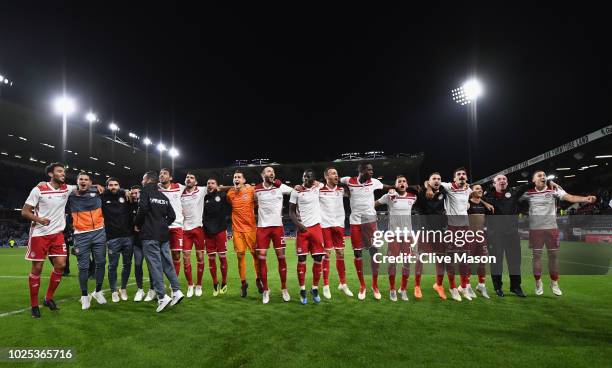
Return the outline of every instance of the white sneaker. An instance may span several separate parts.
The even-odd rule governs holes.
[[[380,291],[378,289],[374,289],[373,287],[372,291],[373,289],[373,295],[376,300],[380,300],[382,296],[381,295]]]
[[[340,284],[337,289],[345,293],[345,295],[350,296],[348,297],[353,297],[353,295],[352,291],[348,288],[347,284]]]
[[[195,296],[197,297],[201,297],[203,293],[202,292],[202,286],[200,285],[196,285],[195,288]]]
[[[126,289],[120,289],[120,294],[121,300],[126,301],[128,300],[128,297]]]
[[[457,288],[453,288],[449,290],[452,298],[453,299],[456,301],[461,302],[462,299]]]
[[[358,293],[358,299],[360,300],[364,300],[366,296],[366,288],[362,289],[364,290],[359,289],[361,290]]]
[[[136,293],[134,298],[134,302],[141,302],[145,296],[143,289],[138,289]]]
[[[466,286],[466,290],[471,298],[473,299],[477,298],[477,296],[473,289],[472,289],[470,284],[467,284]]]
[[[331,299],[331,294],[330,290],[329,285],[324,285],[323,288],[323,296],[327,299]]]
[[[390,290],[390,300],[394,302],[398,301],[397,300],[397,294],[396,290]]]
[[[91,295],[92,298],[95,299],[98,303],[99,304],[106,304],[107,302],[104,296],[103,291],[98,292],[94,291]]]
[[[184,295],[181,290],[177,290],[176,292],[173,292],[172,297],[172,301],[170,305],[173,306],[179,303],[184,297]]]
[[[267,304],[269,303],[270,291],[268,290],[264,290],[262,296],[262,300],[263,304]]]
[[[111,296],[112,298],[112,302],[114,303],[118,303],[120,300],[119,293],[117,292],[112,292]]]
[[[171,298],[166,294],[163,299],[159,299],[158,302],[158,306],[156,310],[157,313],[161,312],[167,305],[173,301],[173,299]]]
[[[290,295],[287,289],[283,289],[282,292],[282,297],[285,302],[289,302],[290,300]]]
[[[468,291],[467,290],[467,286],[464,290],[460,285],[457,289],[461,294],[463,297],[464,298],[471,301],[472,299]]]
[[[153,300],[157,297],[157,294],[155,290],[153,289],[149,289],[144,300],[145,302],[149,302]]]
[[[536,285],[535,294],[539,296],[539,295],[543,295],[544,291],[543,290],[543,283],[541,279],[540,280],[536,280]]]
[[[193,285],[189,285],[187,291],[187,295],[186,293],[187,298],[191,298],[193,296],[194,292],[194,287]]]
[[[476,289],[484,298],[488,299],[490,298],[487,291],[485,284],[481,284],[479,283],[476,288]]]
[[[88,295],[86,296],[81,296],[80,301],[82,305],[82,310],[86,310],[90,308],[91,297]]]
[[[400,295],[402,300],[405,301],[409,301],[408,295],[406,290],[400,290]]]
[[[556,281],[551,281],[551,285],[550,286],[554,295],[559,296],[563,295],[562,294],[562,292],[558,285],[558,282]]]

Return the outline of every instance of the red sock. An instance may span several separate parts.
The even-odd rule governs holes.
[[[538,274],[534,275],[534,277],[536,281],[541,279],[541,275],[536,275]]]
[[[181,263],[180,260],[178,261],[173,261],[174,266],[175,270],[177,276],[179,276],[180,272],[180,267]]]
[[[197,262],[197,276],[196,285],[201,286],[202,284],[202,280],[205,266],[204,262],[200,263],[201,262]]]
[[[312,267],[313,279],[313,286],[318,286],[321,277],[322,271],[322,263],[318,262],[314,262]]]
[[[374,261],[374,257],[372,257],[371,260],[372,278],[372,286],[374,289],[378,289],[378,282],[377,284],[378,278],[378,274],[379,264]]]
[[[355,257],[354,262],[356,268],[357,274],[360,284],[361,289],[365,289],[366,288],[365,281],[363,275],[363,262],[361,258],[356,258]]]
[[[486,271],[485,264],[479,264],[478,267],[477,271],[478,275],[478,282],[482,284],[484,284],[486,279]]]
[[[421,282],[421,276],[423,268],[423,264],[417,259],[417,261],[415,267],[415,286],[420,286]]]
[[[409,275],[407,274],[402,274],[401,283],[401,290],[406,290],[409,277]]]
[[[306,263],[304,262],[298,262],[297,267],[298,279],[300,287],[304,287],[305,285],[305,279],[306,267]]]
[[[226,256],[227,255],[223,254],[221,255],[220,256],[220,268],[222,276],[222,284],[226,284],[227,282],[227,274],[228,266]]]
[[[553,273],[550,273],[550,277],[552,281],[558,281],[559,277],[559,273],[555,272],[551,272]]]
[[[338,258],[337,256],[336,261],[336,266],[340,281],[341,284],[346,284],[346,276],[345,263],[343,258]]]
[[[323,282],[324,285],[329,285],[330,264],[330,261],[327,255],[325,255],[322,262]]]
[[[396,289],[395,284],[395,274],[389,274],[389,283],[391,291]]]
[[[186,262],[184,266],[184,272],[187,282],[188,285],[191,286],[193,285],[192,274],[192,267],[191,262]]]
[[[460,284],[462,288],[466,288],[469,281],[469,276],[465,275],[460,275]]]
[[[267,262],[266,257],[262,255],[263,256],[258,256],[259,260],[260,277],[263,287],[264,290],[268,290],[267,271],[268,273],[267,266]]]
[[[444,277],[444,265],[441,263],[436,263],[436,284],[440,286],[442,285]]]
[[[278,258],[278,262],[279,274],[281,282],[281,289],[286,289],[287,269],[287,265],[285,256],[280,256],[282,257]]]
[[[55,268],[54,269],[51,273],[50,281],[48,287],[45,299],[47,300],[53,299],[54,294],[62,278],[63,270]]]
[[[31,306],[34,307],[39,305],[38,298],[38,294],[40,286],[40,275],[36,275],[31,273],[29,275],[29,287],[31,303]]]
[[[209,270],[213,283],[213,285],[216,285],[218,282],[217,273],[217,269],[216,260],[213,254],[212,258],[209,254]]]

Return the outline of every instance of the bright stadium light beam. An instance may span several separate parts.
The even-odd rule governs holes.
[[[147,137],[145,137],[143,141],[143,143],[147,146],[151,145],[152,143],[152,141]]]
[[[119,131],[120,129],[116,123],[112,122],[109,125],[109,129],[114,132]]]
[[[138,135],[134,134],[136,133],[129,132],[128,135],[130,138],[135,139],[139,139]]]
[[[174,159],[175,158],[179,156],[179,152],[175,147],[171,147],[169,151],[169,156]]]
[[[468,165],[469,173],[473,178],[471,151],[472,149],[471,144],[472,134],[477,134],[477,113],[476,102],[483,93],[483,88],[480,82],[475,78],[471,78],[465,82],[459,87],[451,90],[451,95],[454,102],[462,106],[473,104],[467,109],[468,115],[467,125],[468,129]]]
[[[68,116],[76,111],[76,103],[74,99],[70,97],[64,95],[56,98],[53,103],[54,109],[56,113],[64,116]]]
[[[474,101],[478,99],[482,94],[483,91],[482,86],[479,82],[479,81],[475,79],[471,79],[463,84],[462,89],[465,95],[465,98],[469,101]]]
[[[86,114],[85,118],[88,122],[93,124],[94,123],[98,121],[97,115],[91,111],[90,111]]]
[[[156,147],[159,152],[163,152],[167,150],[167,148],[164,144],[160,142]]]

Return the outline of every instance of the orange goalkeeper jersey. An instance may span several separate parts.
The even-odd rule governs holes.
[[[246,187],[246,186],[237,191],[233,188],[227,192],[227,200],[232,207],[232,229],[236,232],[250,232],[256,230],[256,224],[254,212],[255,204],[254,188],[251,186]]]

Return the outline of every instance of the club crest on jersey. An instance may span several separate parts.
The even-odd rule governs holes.
[[[95,197],[96,194],[92,192],[93,193],[89,193],[90,197]]]
[[[216,196],[215,199],[216,202],[220,202],[221,200],[220,196]]]
[[[444,197],[443,194],[439,194],[438,199],[439,200],[443,200]]]
[[[122,197],[120,197],[119,200],[120,203],[124,203],[125,201],[126,200]]]
[[[546,199],[551,199],[552,197],[553,196],[549,193],[545,194],[545,196]]]
[[[511,193],[510,192],[506,192],[505,195],[506,198],[510,198],[511,197]]]

